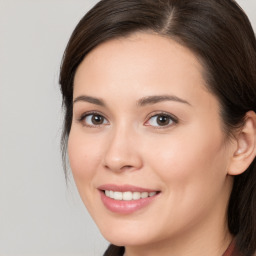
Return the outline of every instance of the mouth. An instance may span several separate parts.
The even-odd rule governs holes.
[[[127,214],[132,213],[141,209],[152,203],[158,196],[162,191],[148,189],[127,185],[120,186],[114,185],[103,185],[98,188],[100,193],[103,204],[106,208],[112,212],[122,214]]]
[[[103,190],[104,193],[106,197],[116,200],[130,201],[134,200],[138,200],[143,199],[154,196],[158,193],[159,193],[158,191],[152,192],[135,192],[127,191],[123,192],[117,191],[107,190]]]

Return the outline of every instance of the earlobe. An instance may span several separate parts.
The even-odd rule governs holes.
[[[236,135],[236,145],[229,168],[228,173],[230,175],[237,175],[241,174],[245,171],[246,171],[254,159],[256,155],[256,115],[254,111],[250,111],[246,114],[244,126],[242,128]]]

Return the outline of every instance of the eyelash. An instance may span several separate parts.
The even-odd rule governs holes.
[[[150,115],[147,119],[147,121],[143,124],[146,126],[151,126],[156,129],[161,129],[168,128],[178,123],[178,118],[168,113],[164,112],[158,112],[160,113],[155,113]],[[82,126],[85,126],[93,128],[99,128],[103,125],[109,124],[108,120],[100,113],[98,112],[88,112],[83,114],[82,114],[78,121],[84,125]],[[164,126],[159,125],[158,127],[156,124],[156,126],[148,124],[151,119],[154,118],[159,118],[157,117],[162,117],[167,118],[170,123],[171,120],[171,124],[163,125]],[[84,122],[86,118],[90,117],[88,116],[96,116],[100,117],[104,119],[103,122],[107,121],[106,122],[108,123],[96,124],[87,124]]]
[[[90,116],[96,116],[100,117],[104,119],[104,121],[105,121],[109,122],[107,120],[101,113],[97,112],[87,112],[83,114],[82,114],[80,118],[77,120],[84,125],[82,126],[85,126],[93,128],[98,128],[102,126],[103,125],[107,125],[103,123],[104,124],[96,124],[98,125],[92,124],[87,124],[85,123],[85,119],[89,117]]]
[[[178,123],[178,118],[173,115],[170,114],[165,112],[158,112],[160,113],[155,113],[150,115],[146,122],[144,124],[147,126],[151,126],[155,129],[165,129],[170,127]],[[166,125],[161,126],[161,125],[156,126],[152,125],[148,125],[149,121],[154,118],[159,118],[157,117],[162,117],[167,118],[169,122],[171,121],[171,123],[170,123]]]

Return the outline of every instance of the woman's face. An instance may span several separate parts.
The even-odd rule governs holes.
[[[74,82],[74,95],[73,118],[68,147],[70,163],[74,178],[82,200],[104,236],[111,242],[118,245],[143,245],[178,239],[193,234],[194,237],[222,232],[225,227],[226,208],[233,180],[227,174],[232,153],[231,146],[223,132],[219,111],[218,99],[206,90],[201,66],[194,54],[186,48],[169,39],[154,34],[138,33],[129,37],[112,40],[100,45],[87,55],[77,70]]]

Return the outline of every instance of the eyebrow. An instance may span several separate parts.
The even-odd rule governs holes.
[[[138,100],[137,105],[142,107],[143,106],[154,104],[165,101],[173,101],[186,104],[191,106],[191,104],[189,102],[174,95],[156,95],[154,96],[147,96],[142,98]],[[97,105],[105,107],[106,105],[103,100],[93,97],[85,95],[82,95],[77,97],[73,100],[73,104],[75,104],[77,102],[88,102]]]
[[[139,107],[140,106],[143,106],[151,104],[154,104],[165,101],[173,101],[186,104],[191,106],[191,104],[189,102],[174,95],[159,95],[155,96],[149,96],[141,98],[138,102]]]
[[[73,104],[75,104],[77,102],[87,102],[97,105],[101,106],[105,106],[105,105],[104,101],[98,98],[93,97],[84,95],[82,95],[77,97],[73,100]]]

